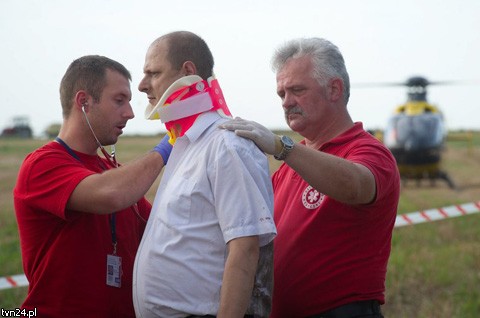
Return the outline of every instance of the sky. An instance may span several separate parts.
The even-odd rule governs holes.
[[[229,108],[233,115],[256,121],[272,129],[287,129],[276,87],[275,74],[271,71],[270,61],[275,49],[288,40],[300,37],[320,37],[328,39],[338,46],[344,56],[352,85],[348,108],[354,121],[361,121],[367,129],[383,129],[395,108],[406,100],[406,88],[358,88],[356,84],[376,82],[404,82],[409,76],[422,75],[433,81],[472,81],[472,83],[429,87],[428,100],[443,110],[448,129],[480,129],[480,61],[480,0],[405,0],[399,1],[377,0],[339,0],[335,1],[313,0],[250,0],[238,1],[216,0],[203,1],[121,0],[0,0],[0,129],[9,126],[15,116],[28,116],[35,135],[39,135],[51,124],[62,122],[61,109],[58,90],[60,81],[69,64],[82,55],[97,54],[107,56],[124,64],[132,74],[132,104],[136,117],[127,124],[123,134],[152,134],[166,131],[161,121],[146,121],[143,116],[147,101],[146,95],[137,89],[142,76],[146,50],[153,40],[166,33],[178,30],[187,30],[198,34],[207,42],[215,58],[215,73],[221,86]]]

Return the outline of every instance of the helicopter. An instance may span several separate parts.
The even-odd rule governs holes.
[[[445,147],[447,131],[443,114],[439,108],[427,101],[427,86],[449,84],[451,82],[432,82],[421,76],[414,76],[401,83],[383,83],[382,86],[407,86],[407,102],[395,108],[394,114],[389,120],[381,138],[386,146],[392,153],[396,160],[400,175],[404,182],[409,179],[415,179],[418,185],[422,179],[429,179],[433,186],[436,180],[444,180],[450,188],[455,189],[456,185],[447,173],[441,166],[441,155]]]

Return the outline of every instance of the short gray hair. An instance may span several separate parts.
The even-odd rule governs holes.
[[[343,82],[344,86],[343,93],[345,104],[347,104],[350,96],[350,82],[349,77],[342,54],[336,45],[325,39],[321,38],[299,38],[288,41],[277,49],[272,59],[272,68],[274,72],[279,72],[290,58],[299,58],[305,56],[311,56],[314,67],[312,71],[312,76],[318,81],[320,85],[325,86],[332,78],[340,78]]]

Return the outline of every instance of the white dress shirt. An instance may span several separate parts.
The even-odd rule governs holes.
[[[150,217],[136,257],[133,281],[134,304],[137,317],[184,317],[189,314],[202,315],[217,314],[226,255],[226,243],[235,238],[247,236],[260,236],[260,246],[266,245],[273,240],[276,230],[273,219],[273,191],[266,157],[252,141],[241,138],[231,132],[216,127],[226,120],[214,112],[208,112],[199,116],[193,126],[182,137],[177,138],[157,192]]]

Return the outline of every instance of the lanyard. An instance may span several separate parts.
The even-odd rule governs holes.
[[[117,242],[116,235],[116,213],[114,213],[110,215],[109,219],[111,232],[113,248],[113,255],[116,255]]]
[[[70,155],[80,162],[81,162],[80,158],[77,155],[62,139],[57,136],[55,139],[55,141],[61,144],[67,151]]]
[[[113,248],[113,255],[117,254],[116,253],[117,242],[116,233],[116,213],[112,213],[109,217],[110,228],[111,232]],[[62,145],[67,151],[70,155],[81,163],[83,163],[82,162],[78,156],[62,139],[57,136],[55,139],[55,141]],[[106,169],[103,164],[101,167],[103,170],[107,170]]]

